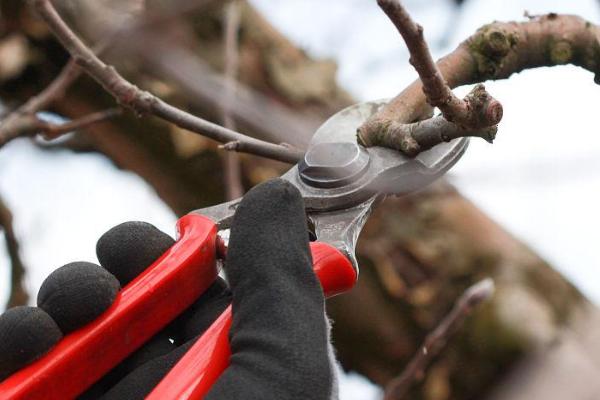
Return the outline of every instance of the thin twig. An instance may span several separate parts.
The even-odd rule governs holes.
[[[12,214],[4,202],[0,197],[0,225],[4,230],[6,245],[11,264],[11,281],[10,294],[7,303],[7,308],[27,304],[29,295],[23,284],[23,280],[26,270],[19,254],[19,244],[13,229]]]
[[[57,138],[62,135],[77,130],[83,129],[93,124],[111,119],[122,114],[122,110],[118,108],[113,108],[104,110],[89,114],[80,118],[61,124],[55,124],[44,121],[40,121],[40,130],[45,139],[51,140]]]
[[[398,377],[389,382],[385,391],[384,400],[399,400],[404,398],[414,382],[422,380],[426,369],[430,363],[440,352],[446,345],[451,336],[457,330],[476,307],[491,297],[494,291],[494,284],[492,280],[488,278],[483,280],[468,288],[459,298],[450,312],[426,338],[420,347],[406,367]]]
[[[11,131],[20,132],[19,136],[31,136],[37,134],[41,134],[47,140],[55,139],[64,134],[87,127],[93,124],[107,120],[121,114],[121,110],[114,108],[109,109],[93,113],[62,124],[58,124],[44,120],[35,113],[27,113],[16,116],[10,121],[11,125]]]
[[[208,137],[222,143],[233,141],[239,141],[242,145],[239,150],[288,163],[296,163],[300,158],[302,153],[294,151],[282,146],[255,139],[210,122],[179,109],[165,102],[148,92],[140,89],[121,76],[114,67],[107,65],[96,56],[66,24],[49,0],[29,0],[57,38],[81,67],[123,106],[132,110],[141,115],[153,115],[173,123],[182,128]]]
[[[222,119],[224,127],[232,130],[236,130],[236,125],[232,115],[232,99],[236,96],[237,78],[239,66],[239,42],[238,38],[241,14],[241,4],[240,0],[231,0],[225,9],[224,49],[225,61],[224,75],[225,83],[225,89],[222,102]],[[225,181],[226,200],[232,200],[241,197],[244,192],[241,177],[241,169],[239,156],[236,152],[226,151],[223,158]]]
[[[55,100],[60,99],[71,84],[80,76],[82,71],[72,59],[63,68],[57,77],[43,90],[37,95],[32,97],[25,103],[18,108],[7,115],[0,123],[0,147],[17,137],[35,135],[39,130],[36,121],[35,113],[42,110]]]

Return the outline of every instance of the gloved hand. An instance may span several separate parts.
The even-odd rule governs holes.
[[[256,187],[246,194],[234,217],[225,268],[230,287],[221,278],[177,319],[88,390],[81,398],[92,399],[143,399],[177,362],[231,301],[233,312],[230,340],[232,353],[230,365],[209,392],[206,399],[329,399],[338,397],[322,289],[313,273],[303,201],[296,188],[283,180],[273,180]],[[0,315],[0,380],[45,354],[66,334],[90,322],[110,306],[119,289],[140,273],[173,244],[174,240],[147,223],[130,222],[116,226],[103,235],[97,243],[97,255],[102,266],[81,262],[68,264],[53,272],[42,285],[38,295],[38,307],[16,307]]]

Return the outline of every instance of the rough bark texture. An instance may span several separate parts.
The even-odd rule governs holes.
[[[441,184],[424,193],[401,199],[388,199],[372,216],[359,242],[360,280],[354,292],[329,301],[329,311],[334,321],[334,341],[344,367],[362,373],[381,386],[398,374],[426,334],[443,316],[466,287],[484,277],[491,276],[496,280],[497,293],[488,305],[474,314],[445,351],[434,363],[423,384],[414,389],[409,398],[435,400],[481,398],[518,363],[549,345],[571,321],[571,316],[587,311],[587,302],[567,281],[524,245],[508,234],[448,185]],[[129,115],[93,126],[71,138],[66,145],[76,151],[94,151],[105,155],[119,167],[139,174],[178,215],[221,201],[225,198],[219,158],[215,143],[153,119],[140,120]],[[252,9],[246,8],[242,14],[240,45],[240,76],[243,84],[298,115],[311,127],[352,101],[335,83],[335,64],[329,61],[314,61],[289,42]],[[25,58],[9,68],[5,66],[7,58],[0,59],[0,80],[0,99],[16,105],[37,92],[56,74],[67,60],[66,54],[54,41],[41,22],[31,16],[19,0],[6,0],[1,3],[0,47],[16,36],[22,48],[16,52]],[[124,59],[118,67],[139,86],[150,89],[169,101],[215,121],[220,117],[213,101],[193,99]],[[197,40],[193,47],[216,71],[222,68],[222,13],[218,8],[188,16]],[[111,106],[113,100],[100,92],[90,79],[84,78],[52,109],[73,118]],[[287,167],[245,155],[242,159],[244,184],[248,187],[278,174]],[[419,85],[413,85],[405,91],[401,101],[408,102],[401,120],[414,120],[429,112]],[[267,133],[238,115],[234,116],[240,129],[263,138]],[[460,75],[447,78],[452,86],[467,82]],[[305,141],[313,133],[307,129]]]

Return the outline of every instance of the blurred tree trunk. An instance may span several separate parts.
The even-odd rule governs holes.
[[[577,326],[574,321],[589,321],[586,313],[595,311],[573,286],[528,248],[497,225],[448,184],[441,183],[426,191],[409,197],[388,199],[371,217],[361,238],[358,252],[361,268],[360,282],[352,293],[332,299],[327,306],[334,322],[334,339],[340,360],[346,369],[355,370],[382,386],[400,372],[422,339],[450,308],[453,302],[466,287],[483,277],[494,277],[498,290],[492,301],[475,313],[433,365],[423,384],[414,390],[411,398],[433,400],[481,398],[492,392],[505,377],[510,388],[511,372],[518,370],[529,357],[546,353],[546,349]],[[223,200],[224,193],[218,152],[213,142],[153,119],[138,119],[130,115],[121,119],[93,126],[61,144],[77,151],[96,151],[111,159],[118,167],[133,171],[154,187],[159,197],[179,215]],[[310,127],[353,101],[335,82],[335,65],[332,61],[314,60],[280,34],[249,6],[243,12],[240,42],[240,75],[242,83],[295,113]],[[21,2],[6,0],[1,6],[0,49],[8,44],[20,47],[21,63],[6,66],[5,59],[0,58],[0,95],[3,101],[19,102],[35,93],[58,72],[67,57],[41,24],[31,16]],[[218,7],[186,17],[197,39],[194,49],[217,71],[222,67],[221,12]],[[158,80],[127,58],[116,65],[141,86],[148,88],[172,102],[210,119],[218,120],[214,103],[192,101],[170,84]],[[72,118],[102,108],[113,102],[85,77],[53,110]],[[287,166],[243,155],[244,184],[248,187],[281,173]],[[264,136],[258,128],[240,119],[238,126],[246,132]],[[513,398],[501,392],[496,399]],[[535,363],[530,363],[529,370],[535,370]]]

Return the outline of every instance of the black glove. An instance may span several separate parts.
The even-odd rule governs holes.
[[[206,399],[330,399],[338,396],[322,290],[313,272],[303,201],[296,188],[283,180],[274,180],[258,186],[247,193],[239,207],[234,218],[225,268],[230,288],[220,278],[193,305],[162,331],[83,394],[80,398],[127,399],[143,399],[177,362],[220,313],[232,302],[233,318],[230,336],[232,354],[230,365],[208,393]],[[46,279],[38,295],[38,307],[16,307],[0,315],[0,380],[46,353],[63,335],[88,323],[101,314],[113,301],[119,289],[145,269],[173,243],[172,239],[149,224],[130,221],[113,228],[100,238],[97,245],[97,254],[102,267],[87,263],[72,263],[58,269]]]

